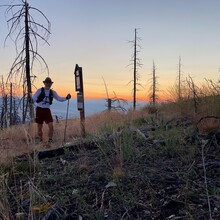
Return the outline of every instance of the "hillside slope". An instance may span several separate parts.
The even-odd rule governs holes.
[[[139,118],[131,123],[125,123],[117,127],[106,127],[100,134],[89,137],[78,145],[71,144],[64,149],[62,154],[51,158],[38,158],[39,154],[29,155],[17,158],[13,163],[13,169],[5,164],[4,171],[5,175],[1,177],[1,186],[0,213],[1,219],[15,219],[15,215],[21,219],[68,219],[106,219],[110,220],[127,219],[131,220],[138,219],[211,219],[220,219],[220,144],[219,133],[203,134],[198,133],[190,121],[182,120],[173,120],[165,124],[155,118]]]

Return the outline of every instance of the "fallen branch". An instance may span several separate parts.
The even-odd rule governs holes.
[[[203,168],[204,165],[205,167],[210,169],[213,168],[219,168],[220,166],[220,161],[216,161],[214,162],[208,162],[204,164],[202,163],[203,164],[198,164],[197,167],[199,168]]]
[[[207,116],[200,118],[198,122],[196,124],[196,128],[200,122],[201,124],[201,120],[202,121],[205,119],[216,119],[220,120],[220,117],[216,116]]]

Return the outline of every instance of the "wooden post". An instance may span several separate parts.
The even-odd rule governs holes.
[[[107,100],[108,106],[108,111],[111,111],[112,105],[112,99],[108,98]]]
[[[81,128],[81,135],[84,139],[86,135],[85,134],[85,114],[84,110],[81,110],[80,113]]]

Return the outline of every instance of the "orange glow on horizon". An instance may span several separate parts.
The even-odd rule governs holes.
[[[87,92],[87,90],[84,94],[84,98],[87,99],[107,99],[107,97],[105,94],[97,92],[98,93],[92,92]],[[66,97],[68,93],[70,93],[72,98],[76,98],[77,96],[77,92],[72,90],[72,91],[67,90],[69,89],[57,89],[57,90],[52,88],[53,90],[57,92],[58,95],[62,97]],[[114,99],[123,99],[126,101],[133,101],[133,96],[124,94],[125,95],[119,95],[116,97],[113,95],[109,95],[109,98]],[[176,98],[165,96],[167,95],[160,94],[158,97],[157,102],[163,102],[169,100],[173,100]],[[151,100],[147,97],[146,96],[137,94],[136,99],[137,103],[138,101],[145,102],[150,102]],[[22,90],[15,92],[14,94],[15,96],[22,97]],[[37,89],[34,89],[32,93],[33,96]],[[41,88],[40,86],[39,88]]]
[[[84,91],[84,98],[87,99],[108,99],[107,95],[105,91],[102,87],[96,86],[96,88],[93,86],[87,86],[87,87]],[[57,84],[51,87],[51,88],[58,93],[58,95],[62,97],[66,97],[68,93],[70,93],[73,99],[77,97],[77,92],[75,91],[75,87],[71,85],[62,86],[59,84]],[[116,93],[112,92],[108,94],[109,98],[114,99],[123,99],[126,101],[133,101],[133,93],[127,89],[122,89]],[[169,100],[174,100],[175,98],[170,96],[172,96],[173,95],[166,93],[168,92],[158,92],[157,96],[158,96],[157,102],[163,102]],[[137,91],[136,96],[137,103],[138,101],[145,102],[149,102],[151,101],[149,97],[142,91]],[[23,96],[23,93],[22,88],[16,88],[18,89],[14,90],[14,95],[21,97]],[[42,87],[43,85],[41,82],[40,84],[32,87],[32,94],[33,96],[36,91],[36,90]],[[9,91],[5,94],[9,95]]]

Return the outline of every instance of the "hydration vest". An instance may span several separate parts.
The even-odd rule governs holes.
[[[45,90],[43,86],[41,89],[41,92],[37,98],[36,102],[38,103],[42,101],[43,101],[43,100],[45,97]],[[49,104],[51,105],[53,101],[53,92],[50,88],[49,95]]]

